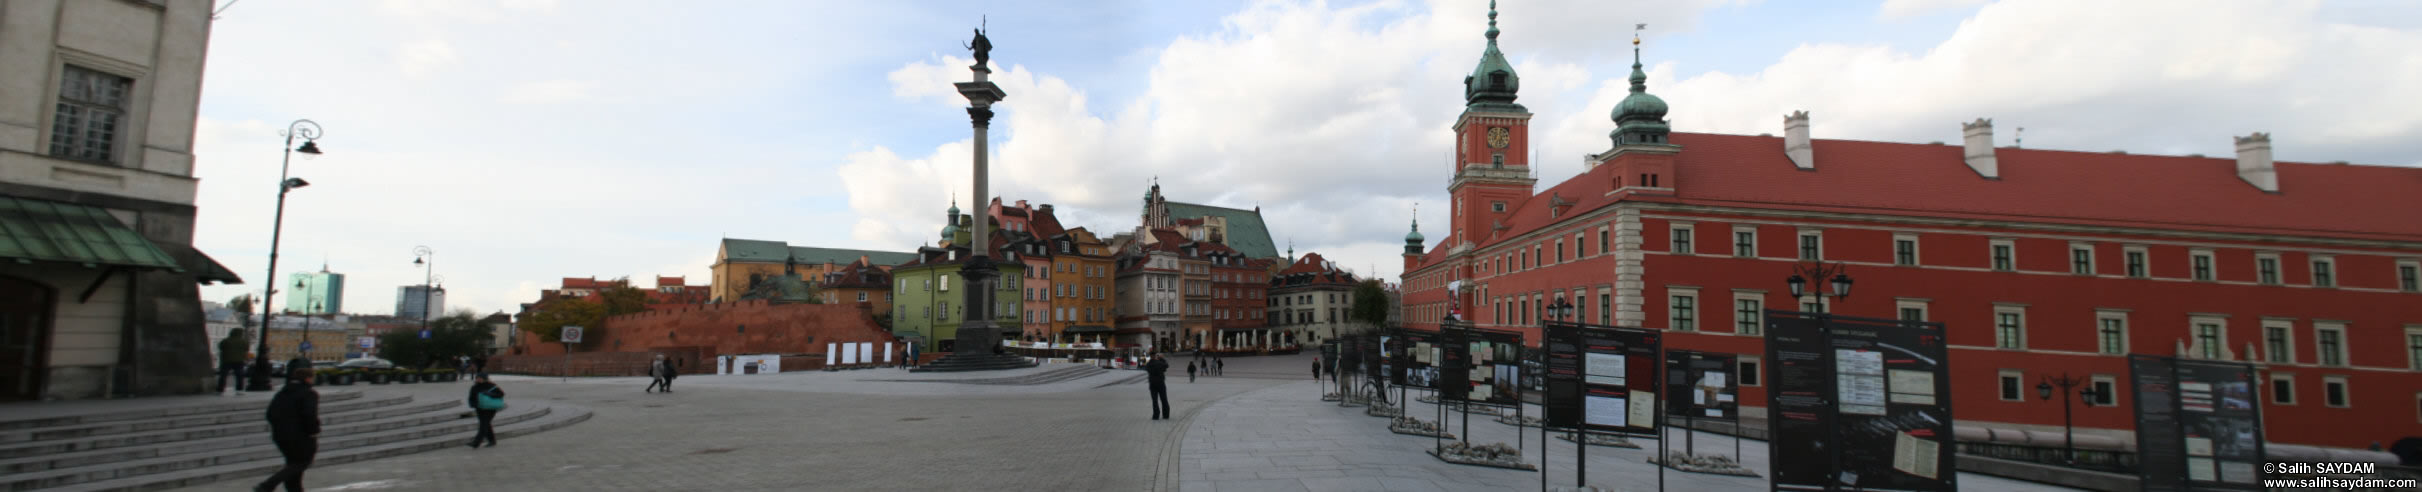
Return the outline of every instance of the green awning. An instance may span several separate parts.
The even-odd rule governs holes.
[[[0,196],[0,260],[11,260],[21,263],[46,262],[77,264],[87,267],[116,266],[177,271],[185,271],[173,257],[102,209],[89,206],[23,198]]]

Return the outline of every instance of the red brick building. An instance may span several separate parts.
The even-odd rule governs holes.
[[[1211,277],[1212,342],[1207,345],[1211,350],[1232,351],[1265,351],[1292,348],[1292,344],[1283,333],[1271,329],[1266,319],[1269,261],[1251,258],[1232,248],[1216,243],[1203,242],[1203,253],[1208,261]]]
[[[1645,92],[1645,77],[1635,62],[1630,95],[1615,108],[1611,149],[1589,158],[1586,172],[1536,191],[1527,159],[1528,110],[1513,102],[1518,80],[1495,47],[1493,27],[1483,60],[1467,83],[1467,108],[1454,127],[1459,158],[1450,172],[1451,225],[1436,246],[1408,234],[1404,281],[1407,326],[1427,330],[1455,311],[1482,327],[1523,331],[1536,346],[1541,305],[1572,299],[1582,321],[1668,330],[1667,348],[1741,353],[1744,403],[1764,402],[1762,309],[1783,309],[1944,322],[1950,333],[1954,406],[1963,426],[2059,431],[2062,399],[2040,400],[2033,387],[2046,378],[2070,374],[2112,391],[2076,409],[2077,432],[2134,441],[2128,353],[2249,361],[2259,368],[2268,441],[2357,448],[2422,434],[2422,192],[2422,169],[2274,161],[2266,134],[2235,138],[2233,156],[2162,156],[1997,147],[1989,119],[1962,125],[1964,142],[1946,145],[1811,139],[1806,112],[1788,115],[1780,137],[1669,132],[1664,102]],[[1854,295],[1825,306],[1791,297],[1783,280],[1796,264],[1812,260],[1843,264],[1856,281]]]

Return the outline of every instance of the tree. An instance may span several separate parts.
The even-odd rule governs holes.
[[[485,327],[480,325],[476,315],[465,311],[429,321],[429,338],[422,338],[418,330],[393,330],[379,337],[379,356],[397,364],[398,367],[417,368],[433,365],[444,366],[457,357],[481,355],[480,342],[489,336]]]
[[[636,313],[645,311],[648,304],[648,298],[646,292],[628,285],[628,279],[624,277],[618,285],[604,289],[600,292],[598,297],[603,301],[608,316]]]
[[[1373,328],[1384,327],[1388,322],[1388,314],[1394,308],[1385,289],[1377,279],[1360,281],[1351,292],[1352,305],[1349,311],[1349,320],[1361,323]]]
[[[605,305],[569,297],[551,300],[540,304],[519,326],[522,331],[537,336],[543,342],[559,342],[562,326],[581,326],[593,334],[607,315],[608,309]],[[595,340],[595,337],[584,337],[584,340]]]

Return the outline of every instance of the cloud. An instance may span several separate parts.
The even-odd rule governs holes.
[[[550,80],[546,81],[529,82],[518,85],[506,92],[501,98],[501,102],[516,104],[552,104],[585,101],[595,97],[592,93],[598,84],[592,81],[576,80]]]
[[[1885,0],[1879,9],[1878,18],[1888,21],[1900,20],[1938,11],[1966,8],[1984,4],[1987,0]]]

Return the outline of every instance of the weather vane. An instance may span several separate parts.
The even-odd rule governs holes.
[[[1643,23],[1637,23],[1635,29],[1635,35],[1634,42],[1635,46],[1641,44],[1641,34],[1645,29],[1647,24]]]

